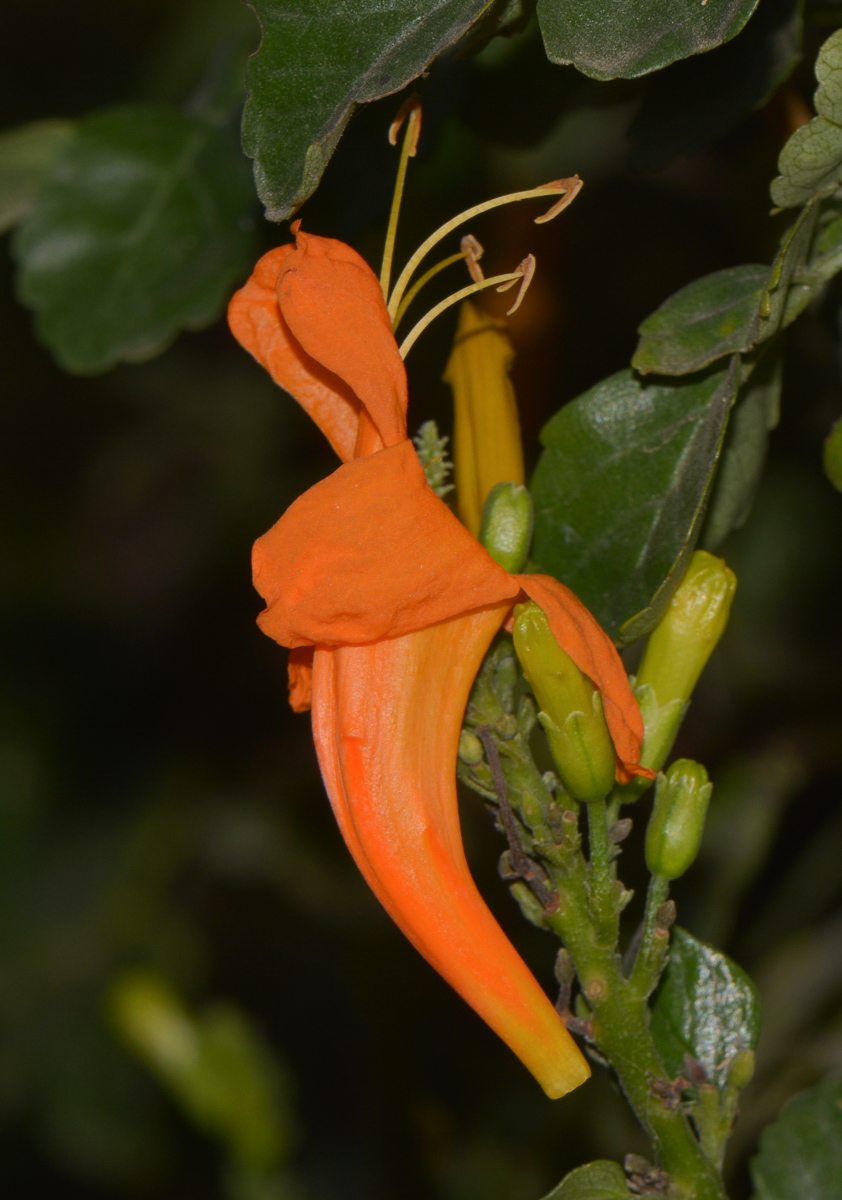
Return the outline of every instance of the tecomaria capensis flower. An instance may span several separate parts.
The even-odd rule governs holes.
[[[643,729],[640,714],[613,643],[571,591],[545,575],[511,575],[493,559],[429,486],[406,428],[407,384],[390,316],[377,278],[356,251],[338,241],[303,233],[294,223],[295,242],[265,254],[229,307],[233,334],[310,413],[344,463],[298,499],[253,548],[254,583],[267,605],[257,621],[268,635],[290,650],[291,702],[298,711],[312,705],[313,732],[323,778],[344,839],[372,890],[412,943],[513,1049],[551,1097],[562,1095],[588,1078],[589,1068],[552,1005],[487,908],[469,873],[461,841],[454,780],[458,741],[469,690],[490,643],[517,601],[529,597],[540,605],[558,642],[599,689],[616,754],[617,779],[625,780],[637,773]]]

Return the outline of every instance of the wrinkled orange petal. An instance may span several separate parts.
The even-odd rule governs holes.
[[[498,566],[429,487],[412,442],[408,441],[345,465],[297,499],[271,530],[256,542],[253,554],[254,582],[268,606],[258,619],[263,631],[284,646],[361,644],[402,635],[471,610],[518,596],[519,582]]]
[[[618,757],[617,779],[624,784],[634,773],[654,777],[654,773],[638,766],[644,731],[640,708],[631,690],[624,666],[612,641],[583,603],[566,587],[554,578],[544,575],[533,574],[515,576],[524,592],[542,608],[559,645],[600,690],[606,722]]]
[[[267,370],[273,379],[296,399],[319,427],[344,462],[353,457],[358,432],[360,403],[350,386],[306,352],[292,334],[280,310],[276,287],[280,267],[296,249],[292,243],[272,250],[260,259],[247,283],[234,294],[229,305],[228,314],[229,325],[235,337]]]
[[[282,314],[298,343],[313,358],[345,381],[362,403],[386,447],[394,445],[406,438],[407,385],[405,368],[396,343],[378,279],[359,254],[342,242],[301,232],[294,223],[297,245],[284,259],[276,282]]]
[[[552,1097],[561,1096],[588,1078],[589,1068],[549,1000],[498,925],[476,889],[465,860],[458,818],[455,776],[458,741],[469,690],[484,655],[507,610],[506,601],[489,610],[459,617],[416,633],[371,645],[316,650],[314,667],[313,730],[322,773],[342,834],[370,887],[404,933],[431,964],[514,1051]]]
[[[309,646],[295,648],[291,650],[288,658],[289,702],[294,712],[305,712],[311,708],[312,698],[312,680],[314,647]]]

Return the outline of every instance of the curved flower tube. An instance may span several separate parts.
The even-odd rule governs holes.
[[[470,688],[492,638],[524,592],[544,609],[557,641],[601,690],[621,782],[638,773],[643,722],[611,640],[571,592],[549,576],[507,574],[431,490],[406,431],[406,377],[378,280],[361,257],[341,242],[302,233],[295,222],[296,242],[266,254],[229,306],[229,322],[236,337],[309,412],[344,462],[334,473],[300,497],[253,549],[254,583],[267,605],[257,621],[269,636],[290,649],[291,703],[300,711],[312,706],[313,731],[323,778],[344,839],[374,893],[412,943],[508,1044],[553,1098],[586,1080],[590,1070],[557,1013],[481,899],[466,865],[459,827],[455,783],[458,740]]]

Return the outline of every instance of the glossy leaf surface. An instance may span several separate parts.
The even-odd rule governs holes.
[[[721,1087],[726,1083],[729,1062],[737,1052],[756,1047],[760,1029],[760,1007],[757,992],[748,975],[724,954],[699,941],[685,930],[676,927],[671,935],[669,963],[653,1006],[652,1027],[655,1040],[671,1075],[676,1077],[684,1072],[684,1055],[689,1054],[703,1066],[710,1081]]]
[[[697,0],[538,0],[537,12],[548,57],[556,63],[571,63],[584,73],[598,79],[638,76],[662,68],[679,59],[711,49],[739,33],[756,7],[758,0],[722,0],[718,3],[701,6]]]
[[[737,380],[736,361],[729,368],[678,382],[643,383],[628,369],[606,379],[563,408],[542,430],[544,450],[532,481],[536,518],[533,553],[539,568],[559,578],[579,596],[613,637],[627,643],[653,627],[679,579],[697,538]]]
[[[261,46],[251,60],[247,78],[248,98],[243,118],[243,147],[254,162],[256,186],[269,219],[279,221],[290,215],[314,190],[356,105],[396,92],[419,75],[437,55],[457,40],[486,9],[489,0],[377,0],[313,0],[305,6],[282,0],[253,0],[263,31]]]
[[[815,1087],[796,1096],[788,1103],[777,1120],[765,1129],[761,1137],[759,1154],[752,1160],[751,1171],[756,1189],[755,1200],[837,1200],[842,1178],[842,1074],[836,1074],[827,1078]]]
[[[134,106],[97,113],[81,122],[75,137],[44,179],[38,204],[17,232],[13,248],[19,264],[18,290],[22,301],[35,310],[38,335],[67,370],[82,373],[102,372],[121,360],[140,361],[160,351],[184,328],[199,329],[220,315],[234,283],[247,271],[252,255],[253,192],[247,162],[229,133],[179,111],[158,106]]]
[[[599,1160],[580,1167],[568,1174],[562,1182],[547,1195],[543,1200],[629,1200],[630,1195],[622,1168],[617,1163],[606,1160]]]

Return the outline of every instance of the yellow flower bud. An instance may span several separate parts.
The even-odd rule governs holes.
[[[508,373],[515,355],[503,321],[492,317],[469,301],[463,301],[453,347],[443,378],[452,388],[454,399],[454,429],[453,444],[454,476],[457,489],[457,509],[460,519],[475,537],[479,536],[484,503],[495,484],[506,482],[523,485],[525,480],[521,435],[514,390]]]
[[[613,787],[615,768],[615,751],[604,717],[600,692],[558,644],[542,609],[533,602],[515,606],[513,630],[515,650],[540,708],[538,717],[544,729],[563,785],[574,800],[587,803],[604,797]]]
[[[736,577],[723,560],[703,551],[693,553],[688,569],[660,622],[650,635],[635,683],[635,693],[644,720],[645,732],[641,762],[645,766],[658,771],[666,761],[686,711],[688,702],[702,671],[725,629],[736,587]],[[648,782],[636,778],[622,790],[623,802],[635,801],[646,789]]]
[[[702,671],[726,627],[732,601],[736,588],[736,577],[723,561],[704,551],[695,551],[689,567],[660,622],[650,635],[637,678],[637,686],[651,686],[660,705],[676,700],[688,701]]]

